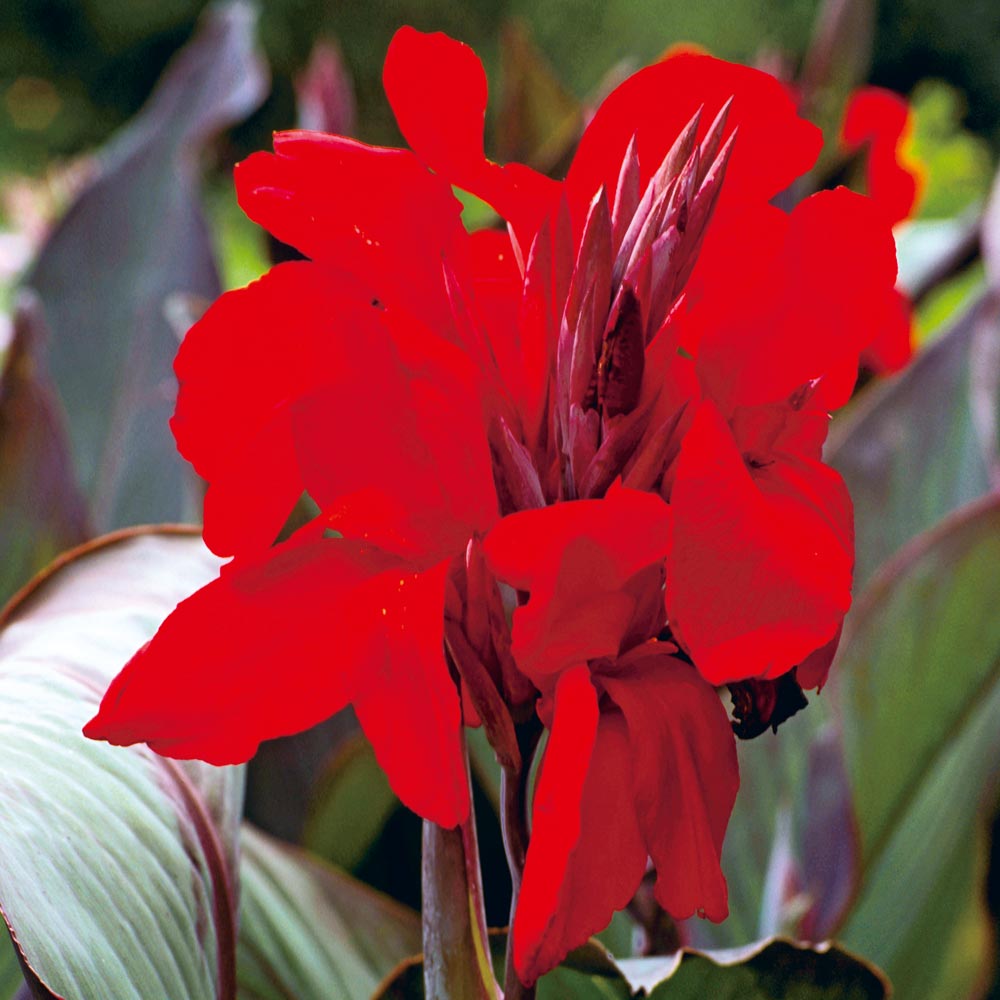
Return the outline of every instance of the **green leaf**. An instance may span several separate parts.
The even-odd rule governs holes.
[[[250,7],[239,3],[210,8],[195,39],[172,61],[142,113],[98,156],[99,175],[82,193],[50,237],[25,283],[38,292],[52,336],[51,371],[69,417],[70,442],[78,479],[89,502],[92,523],[99,532],[123,524],[181,520],[194,515],[193,486],[184,462],[177,454],[168,426],[176,388],[171,365],[179,343],[165,316],[165,303],[176,292],[211,300],[221,291],[211,241],[199,203],[197,166],[204,146],[217,133],[244,118],[263,101],[267,78],[254,44],[254,17]]]
[[[572,997],[576,1000],[628,1000],[632,995],[632,990],[621,968],[597,941],[591,940],[569,954],[562,964],[541,978],[537,988],[537,1000],[561,1000],[565,997]]]
[[[647,997],[651,1000],[844,1000],[885,1000],[889,995],[888,983],[878,970],[839,947],[827,944],[815,947],[775,939],[724,952],[703,952],[687,949],[670,956],[616,960],[594,939],[571,952],[560,966],[542,977],[537,984],[537,1000],[630,1000]],[[372,1000],[425,1000],[422,965],[418,957],[404,964]],[[502,965],[507,935],[497,932],[490,937],[494,960]]]
[[[0,1000],[12,1000],[24,981],[21,973],[14,946],[4,927],[0,925]]]
[[[781,829],[781,817],[787,813],[787,803],[795,800],[791,789],[802,788],[805,757],[801,750],[812,737],[815,718],[808,718],[816,706],[812,705],[782,726],[778,735],[767,732],[756,740],[737,743],[742,784],[724,842],[722,864],[729,886],[730,917],[719,926],[700,920],[688,921],[692,942],[700,947],[732,947],[756,938],[759,930],[783,921],[772,905],[770,913],[762,912],[768,902],[765,888],[769,874],[787,854],[787,832]]]
[[[597,941],[591,940],[573,951],[559,968],[542,977],[537,984],[536,1000],[630,1000],[633,992],[621,971],[608,953]],[[424,969],[422,959],[418,956],[402,965],[371,1000],[425,1000]],[[489,936],[491,959],[498,975],[502,975],[506,953],[507,933],[499,931],[491,931]],[[455,993],[454,997],[458,1000],[464,994]]]
[[[502,70],[500,104],[496,126],[496,144],[498,157],[502,162],[513,161],[524,162],[544,172],[552,171],[567,160],[582,133],[584,118],[582,105],[560,81],[533,40],[525,21],[512,19],[503,26],[500,41],[501,66]]]
[[[246,818],[267,833],[293,843],[301,843],[305,826],[315,793],[316,786],[331,756],[344,740],[351,738],[360,730],[352,711],[345,710],[301,733],[266,741],[247,764]]]
[[[827,448],[827,460],[843,475],[854,501],[856,536],[855,594],[859,594],[877,567],[909,540],[934,525],[945,515],[988,492],[998,467],[997,402],[1000,397],[1000,320],[994,303],[987,296],[970,309],[950,331],[923,351],[899,377],[862,393],[849,411],[835,421]]]
[[[12,340],[0,363],[0,552],[4,553],[0,573],[0,601],[6,600],[59,552],[84,540],[90,533],[84,500],[75,482],[64,417],[46,368],[45,345],[46,338],[36,298],[23,292],[16,306]]]
[[[625,957],[633,954],[635,949],[635,938],[638,926],[636,922],[630,915],[628,911],[623,910],[615,913],[606,928],[595,936],[596,940],[610,952],[615,957]]]
[[[965,97],[961,92],[942,80],[928,79],[919,82],[912,92],[911,99],[915,122],[910,148],[913,158],[922,165],[926,176],[926,187],[919,208],[921,217],[953,217],[973,203],[982,201],[988,192],[993,172],[993,157],[986,139],[962,128],[962,124],[967,112]]]
[[[782,940],[771,940],[727,953],[702,953],[685,950],[671,957],[626,960],[619,963],[634,988],[651,1000],[781,1000],[883,1000],[890,995],[887,982],[876,969],[836,946],[822,945],[814,948]]]
[[[245,824],[242,837],[241,894],[241,918],[238,951],[239,1000],[329,1000],[368,1000],[383,978],[404,958],[419,951],[421,938],[419,916],[300,849],[285,845]]]
[[[138,529],[98,540],[62,558],[3,612],[0,648],[0,911],[12,930],[25,961],[51,993],[74,998],[112,996],[117,1000],[148,1000],[152,995],[197,1000],[231,1000],[235,995],[235,905],[232,861],[242,797],[242,770],[166,760],[142,746],[124,749],[84,739],[80,728],[93,715],[110,679],[180,600],[217,575],[219,563],[192,531]]]
[[[862,882],[859,895],[843,930],[843,940],[883,965],[902,996],[933,1000],[965,995],[986,959],[986,949],[960,972],[944,970],[946,957],[963,944],[955,937],[978,896],[983,832],[978,815],[1000,751],[1000,614],[1000,497],[992,496],[961,511],[913,543],[879,573],[851,619],[835,674],[843,709],[843,732],[861,839]]]
[[[399,805],[367,739],[359,732],[343,742],[328,765],[311,800],[311,806],[303,836],[303,845],[325,859],[347,869],[353,869],[362,859],[377,838],[389,817]]]
[[[737,743],[742,783],[724,841],[722,864],[729,888],[730,917],[717,925],[697,918],[684,922],[687,940],[700,949],[729,949],[743,946],[746,942],[779,934],[813,940],[827,938],[842,916],[855,886],[857,859],[856,833],[849,787],[836,725],[833,693],[829,687],[820,694],[808,692],[809,706],[782,725],[777,734],[768,732],[756,739]]]
[[[985,286],[985,273],[982,260],[978,260],[957,272],[954,276],[935,285],[920,302],[916,312],[915,341],[920,348],[932,341],[942,332],[946,330],[982,296]]]

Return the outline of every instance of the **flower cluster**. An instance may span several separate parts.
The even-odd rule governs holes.
[[[847,103],[839,137],[841,150],[850,156],[865,150],[864,180],[867,193],[880,209],[890,226],[912,217],[920,200],[925,180],[922,165],[910,157],[909,142],[913,127],[913,115],[907,102],[898,95],[879,87],[865,86],[853,91]],[[905,293],[897,290],[895,311],[889,321],[861,354],[861,365],[877,374],[897,372],[908,363],[913,353],[913,327],[912,306]]]
[[[727,915],[720,849],[738,785],[734,735],[716,687],[732,683],[751,714],[781,676],[804,688],[822,685],[850,599],[853,553],[851,504],[839,476],[820,461],[830,413],[850,396],[860,357],[896,309],[894,248],[888,221],[869,199],[843,189],[815,194],[787,213],[771,202],[815,161],[822,140],[774,78],[700,54],[680,53],[629,78],[596,111],[563,183],[483,155],[486,78],[473,51],[445,36],[401,29],[385,60],[384,85],[410,150],[377,148],[332,135],[290,131],[236,168],[238,199],[248,215],[308,259],[279,265],[247,288],[225,294],[187,335],[175,364],[181,389],[172,426],[180,449],[206,481],[205,542],[229,561],[218,579],[181,604],[114,682],[86,734],[120,744],[144,741],[160,753],[224,763],[246,760],[262,740],[307,728],[350,702],[401,800],[444,827],[464,822],[470,812],[462,724],[484,724],[501,760],[518,766],[514,726],[534,713],[550,731],[533,805],[531,839],[513,934],[516,969],[530,983],[628,903],[652,858],[656,898],[674,917]],[[507,228],[467,233],[453,184],[491,204]],[[280,545],[275,539],[303,493],[320,514]]]

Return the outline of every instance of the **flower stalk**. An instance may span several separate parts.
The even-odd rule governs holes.
[[[423,826],[422,849],[422,926],[425,992],[427,1000],[453,1000],[456,996],[478,1000],[504,1000],[492,971],[474,811],[470,810],[468,818],[454,829],[447,829],[425,819]],[[468,776],[468,755],[463,741]]]
[[[520,753],[520,767],[504,767],[501,776],[501,830],[511,878],[512,890],[510,916],[510,932],[507,939],[504,984],[505,1000],[534,1000],[536,988],[525,986],[518,976],[514,966],[513,939],[512,930],[519,897],[529,839],[528,810],[528,787],[532,763],[542,732],[542,726],[535,714],[515,729]]]

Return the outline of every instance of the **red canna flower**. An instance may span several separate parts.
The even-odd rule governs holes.
[[[506,517],[485,539],[486,556],[501,579],[531,596],[513,615],[513,655],[542,694],[537,711],[551,731],[534,799],[532,831],[513,930],[516,969],[527,984],[558,963],[569,950],[605,927],[613,914],[633,898],[651,857],[657,872],[655,897],[675,918],[691,917],[697,912],[718,922],[728,914],[726,887],[718,860],[738,785],[734,736],[718,695],[690,664],[677,657],[675,644],[655,641],[666,622],[662,593],[665,557],[670,548],[671,509],[658,495],[616,488],[604,499],[557,505]]]
[[[114,681],[86,734],[118,743],[145,741],[162,753],[223,763],[247,759],[261,740],[300,730],[351,703],[403,802],[443,826],[462,822],[470,809],[461,743],[462,722],[482,722],[501,758],[517,765],[513,725],[534,710],[552,731],[535,802],[535,825],[513,941],[519,974],[532,981],[624,904],[652,855],[661,903],[675,915],[725,916],[727,899],[717,859],[737,782],[732,734],[713,685],[790,676],[821,685],[850,596],[853,545],[850,503],[839,477],[820,462],[829,411],[849,398],[860,356],[894,309],[895,256],[889,224],[870,200],[842,189],[817,195],[785,214],[770,201],[815,161],[821,138],[770,76],[688,52],[637,73],[608,97],[588,127],[565,182],[554,182],[519,164],[494,165],[483,154],[486,78],[473,52],[450,38],[401,29],[385,63],[384,86],[412,151],[372,147],[336,136],[290,131],[236,168],[237,193],[246,214],[310,259],[278,266],[248,288],[224,295],[186,337],[175,366],[181,386],[173,426],[180,450],[206,480],[205,541],[230,561],[217,580],[182,604]],[[465,232],[452,183],[487,200],[508,224],[507,231]],[[287,541],[272,544],[303,492],[320,513]],[[609,836],[622,846],[621,871],[600,848]]]
[[[114,682],[87,734],[122,744],[142,740],[163,754],[229,763],[248,759],[262,739],[300,731],[351,702],[402,799],[442,824],[456,825],[468,812],[467,783],[461,761],[459,703],[441,648],[446,576],[452,559],[473,532],[486,530],[496,519],[496,497],[468,359],[409,315],[384,308],[359,280],[316,261],[280,265],[255,284],[222,297],[187,336],[175,364],[182,387],[173,426],[181,450],[208,481],[205,539],[217,553],[236,556],[217,580],[180,605]],[[303,490],[324,512],[289,541],[270,546]]]
[[[906,148],[913,129],[913,114],[906,100],[897,94],[879,87],[865,86],[854,91],[847,102],[840,137],[841,148],[849,155],[865,149],[865,186],[868,195],[882,210],[891,225],[907,220],[913,215],[920,200],[925,178],[920,164],[910,157]],[[913,325],[912,306],[905,294],[897,292],[895,314],[862,354],[861,364],[877,374],[888,374],[902,369],[913,356]]]
[[[907,147],[913,128],[913,114],[906,100],[898,94],[880,87],[864,86],[852,92],[845,109],[840,138],[841,146],[848,154],[867,146],[865,177],[867,194],[883,209],[891,225],[911,217],[920,198],[925,180],[920,165],[909,156]]]

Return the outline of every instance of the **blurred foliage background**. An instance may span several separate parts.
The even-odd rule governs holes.
[[[404,0],[383,4],[318,0],[269,0],[261,9],[260,38],[273,73],[274,88],[266,103],[235,138],[240,153],[262,146],[271,130],[289,126],[296,117],[292,79],[305,64],[317,36],[337,37],[357,89],[359,137],[371,141],[390,141],[395,135],[380,85],[381,61],[392,33],[401,23],[445,31],[471,44],[483,58],[491,79],[497,80],[501,26],[512,18],[523,19],[560,79],[579,97],[591,93],[615,64],[644,65],[675,41],[693,41],[726,58],[752,63],[768,52],[796,65],[807,47],[819,5],[817,0],[708,0],[695,4],[679,0],[503,0],[473,0],[460,4],[444,0]],[[55,157],[66,157],[95,146],[138,110],[170,57],[192,34],[206,0],[10,0],[0,7],[0,163],[38,172]],[[879,6],[872,43],[860,32],[856,42],[862,58],[871,47],[871,82],[905,93],[927,78],[945,79],[963,95],[966,126],[1000,150],[1000,5],[993,0],[973,0],[952,6],[933,0],[889,0]]]
[[[146,102],[171,60],[195,34],[205,0],[7,0],[0,11],[0,603],[59,550],[101,531],[133,522],[197,519],[197,489],[178,460],[165,424],[173,402],[163,389],[179,333],[214,294],[260,275],[278,249],[238,211],[229,180],[232,164],[306,118],[301,80],[319,39],[337,43],[356,103],[340,126],[368,142],[399,141],[380,83],[385,49],[399,24],[443,30],[471,44],[483,58],[493,90],[487,148],[499,158],[525,157],[556,171],[573,135],[547,148],[534,141],[584,114],[620,78],[682,40],[798,80],[809,78],[825,18],[841,24],[833,70],[910,95],[916,116],[909,154],[924,164],[928,182],[918,218],[897,230],[901,285],[915,298],[920,341],[936,341],[897,382],[872,386],[836,424],[831,459],[850,484],[859,513],[859,588],[903,544],[998,485],[996,426],[966,418],[984,395],[995,416],[996,394],[979,376],[1000,332],[1000,218],[993,211],[993,278],[980,261],[980,222],[1000,151],[1000,2],[978,0],[951,7],[935,0],[718,0],[508,0],[504,2],[266,0],[244,38],[233,25],[162,86],[152,109]],[[950,551],[942,579],[965,572],[966,591],[923,681],[955,677],[954,691],[972,693],[947,719],[947,731],[918,762],[940,787],[935,810],[963,828],[961,844],[909,807],[919,780],[905,772],[919,729],[935,735],[946,713],[916,689],[915,703],[896,713],[912,727],[866,742],[866,693],[845,681],[848,757],[857,794],[873,760],[899,762],[900,821],[877,865],[862,859],[892,891],[863,893],[853,924],[827,915],[827,925],[900,979],[902,1000],[1000,994],[1000,983],[987,985],[998,900],[979,891],[991,862],[996,890],[999,853],[984,832],[996,802],[995,723],[967,738],[968,720],[1000,698],[999,645],[983,646],[984,663],[950,658],[975,610],[988,625],[997,585],[988,565],[967,567]],[[810,842],[835,849],[850,842],[851,807],[831,819],[824,811],[847,785],[838,747],[829,748],[830,698],[823,696],[773,741],[754,745],[743,760],[744,789],[726,848],[734,915],[719,931],[699,927],[703,944],[729,946],[777,930],[802,929],[801,898],[781,890],[791,855],[828,873],[834,890],[857,889],[858,857],[809,859]],[[419,905],[419,821],[394,800],[351,716],[343,715],[300,737],[267,746],[250,769],[247,814],[270,833],[305,847],[412,906]],[[504,923],[510,889],[496,822],[498,787],[492,752],[476,732],[471,746],[491,924]],[[896,567],[909,600],[900,635],[931,618],[920,574]],[[890,649],[878,664],[893,694],[877,703],[890,713],[922,651],[905,660]],[[891,936],[893,914],[908,908],[948,924]],[[617,917],[604,939],[618,953],[629,953],[636,913]],[[880,633],[875,616],[845,677],[862,675]],[[979,519],[970,552],[996,538],[996,514]],[[813,109],[833,145],[840,107]],[[505,101],[530,77],[529,100],[504,118]],[[19,283],[37,290],[38,301],[14,301]],[[824,780],[834,789],[807,802],[806,791]],[[254,46],[261,47],[271,78],[265,81]],[[965,786],[968,800],[957,805],[946,796]],[[922,909],[922,891],[941,905]],[[38,498],[60,498],[51,511]]]
[[[351,133],[366,141],[393,144],[400,140],[381,87],[381,64],[389,40],[400,23],[449,33],[471,44],[483,59],[494,93],[488,126],[494,156],[520,154],[497,128],[497,87],[518,63],[511,25],[542,60],[566,103],[591,106],[622,77],[678,42],[694,42],[725,58],[761,65],[791,79],[809,72],[809,48],[824,18],[840,19],[848,34],[837,41],[837,56],[851,76],[909,95],[918,114],[912,154],[926,164],[931,180],[919,211],[924,218],[947,218],[985,197],[1000,144],[1000,5],[993,0],[971,0],[952,9],[933,0],[889,0],[877,5],[848,0],[820,4],[820,0],[705,0],[701,3],[585,0],[480,0],[459,4],[438,0],[403,0],[389,4],[308,0],[268,0],[259,11],[258,37],[272,77],[264,103],[203,152],[209,210],[218,238],[224,287],[246,283],[267,265],[259,235],[246,225],[232,198],[228,172],[235,161],[269,144],[271,132],[299,123],[295,81],[303,73],[318,38],[336,40],[355,99]],[[0,227],[41,229],[75,192],[74,175],[52,170],[97,148],[139,111],[172,56],[192,37],[208,0],[11,0],[0,6],[0,174],[48,179],[41,208],[21,189],[0,199]],[[955,289],[942,305],[932,300],[920,319],[923,333],[939,325],[963,289]],[[3,283],[21,260],[8,252],[9,264],[0,263],[0,302],[5,301]],[[816,115],[829,134],[838,119]]]

